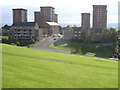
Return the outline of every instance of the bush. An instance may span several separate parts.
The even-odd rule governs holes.
[[[20,43],[18,42],[16,42],[17,46],[20,46]]]

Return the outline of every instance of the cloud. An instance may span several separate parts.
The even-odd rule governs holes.
[[[107,5],[108,15],[108,23],[117,22],[117,17],[118,9],[117,11],[118,5],[118,1],[120,0],[1,0],[0,3],[0,7],[2,10],[2,22],[5,23],[12,23],[12,8],[22,8],[20,7],[28,9],[28,21],[34,21],[34,11],[40,11],[40,6],[51,6],[55,7],[55,13],[57,13],[59,17],[59,22],[62,23],[81,23],[81,13],[82,13],[86,12],[91,13],[91,24],[92,22],[92,12],[93,8],[92,5]]]

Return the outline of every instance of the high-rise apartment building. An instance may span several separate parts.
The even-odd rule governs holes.
[[[45,35],[46,34],[51,35],[57,33],[55,34],[59,33],[59,25],[57,24],[58,22],[58,14],[55,14],[55,8],[50,6],[42,6],[44,7],[40,7],[40,12],[38,11],[39,12],[34,12],[34,21],[37,22],[40,28],[43,28],[43,34]]]
[[[13,23],[16,23],[27,22],[27,10],[22,8],[16,8],[18,9],[13,9]]]
[[[44,16],[40,13],[42,12],[36,11],[38,12],[34,12],[34,21],[38,23],[39,27],[41,27],[45,26],[44,23]]]
[[[41,14],[44,16],[45,20],[44,18],[45,22],[54,22],[54,15],[55,15],[54,11],[54,7],[48,6],[43,6],[45,7],[40,7],[41,9]]]
[[[34,12],[34,21],[37,22],[40,27],[44,27],[43,28],[48,26],[47,23],[48,22],[54,22],[58,23],[58,14],[55,14],[55,8],[50,6],[42,6],[44,7],[40,7],[40,12]]]
[[[83,13],[81,14],[82,16],[82,20],[81,25],[82,29],[87,30],[85,29],[90,29],[90,13]]]
[[[101,30],[107,27],[107,5],[93,5],[93,29],[96,30]]]
[[[54,22],[58,23],[58,14],[55,14],[54,17]]]
[[[38,23],[40,23],[40,12],[38,11],[36,12],[34,12],[34,21]]]

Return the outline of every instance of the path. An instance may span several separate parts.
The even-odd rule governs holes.
[[[72,53],[69,51],[65,51],[63,50],[51,49],[47,47],[52,43],[56,41],[54,41],[52,36],[51,36],[49,37],[44,38],[41,42],[32,47],[29,48],[31,48],[40,50],[51,51],[55,52],[68,53]]]

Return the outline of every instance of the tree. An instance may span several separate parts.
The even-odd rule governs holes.
[[[82,30],[81,33],[81,41],[85,42],[83,43],[88,43],[92,41],[92,39],[93,31],[89,30]]]
[[[9,27],[7,24],[2,27],[2,28],[6,30],[9,30],[10,29],[10,25]]]
[[[102,42],[105,43],[116,43],[117,39],[117,33],[116,29],[112,28],[108,29],[108,28],[104,29],[102,31]]]

